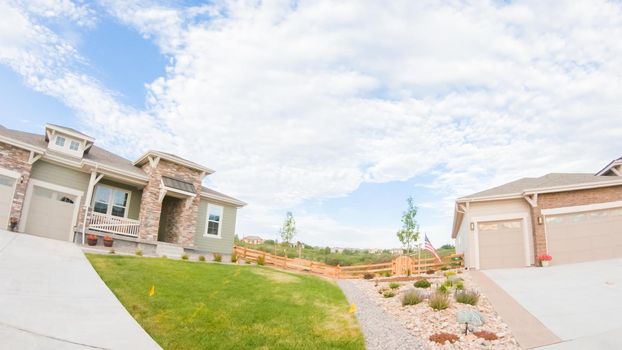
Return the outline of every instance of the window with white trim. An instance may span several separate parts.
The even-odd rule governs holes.
[[[66,139],[62,136],[58,135],[55,139],[55,144],[60,147],[63,147]]]
[[[69,149],[74,151],[78,151],[79,149],[80,143],[78,141],[72,140],[70,143]]]
[[[128,191],[101,185],[98,185],[95,189],[95,193],[93,201],[93,210],[96,212],[108,215],[120,217],[127,217],[130,198],[130,192]]]
[[[207,210],[206,225],[205,236],[212,237],[220,237],[221,235],[222,221],[223,207],[218,205],[208,204]]]

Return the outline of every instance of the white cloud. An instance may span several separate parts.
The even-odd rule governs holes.
[[[148,109],[140,112],[118,104],[113,94],[92,79],[70,71],[48,75],[31,83],[36,88],[60,98],[81,114],[103,139],[116,136],[108,145],[123,150],[166,147],[218,170],[211,178],[212,185],[252,203],[239,217],[241,230],[271,231],[283,212],[307,199],[345,196],[364,182],[388,182],[434,172],[437,180],[428,186],[438,191],[437,211],[446,210],[443,224],[430,226],[431,236],[444,242],[448,236],[453,198],[523,176],[535,176],[552,171],[593,171],[622,150],[622,102],[619,98],[622,87],[622,8],[619,3],[583,1],[549,2],[528,1],[505,4],[494,2],[457,3],[413,2],[374,3],[357,1],[275,2],[220,1],[213,5],[185,9],[123,1],[103,1],[110,13],[155,41],[171,59],[166,75],[149,83]],[[325,244],[325,238],[346,243],[383,236],[374,228],[340,225],[338,218],[316,217],[304,212],[298,222],[303,235],[314,243]],[[32,41],[44,61],[62,51],[51,63],[66,67],[63,55],[75,58],[78,54],[61,42],[49,31],[30,22],[20,36],[43,30],[44,38]],[[30,79],[38,76],[10,59],[3,59]],[[68,85],[81,91],[77,97],[63,93]],[[390,238],[377,241],[377,245],[395,245],[392,233]],[[31,48],[20,47],[14,51],[31,54]],[[1,43],[17,36],[0,34]]]

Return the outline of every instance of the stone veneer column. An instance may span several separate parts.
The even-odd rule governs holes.
[[[21,218],[26,191],[30,177],[32,165],[28,163],[30,151],[23,149],[4,143],[0,142],[0,166],[7,169],[17,172],[23,176],[22,180],[18,177],[12,203],[9,218],[16,217],[19,221]],[[10,225],[10,221],[4,223],[0,223],[0,227],[8,229]]]
[[[149,182],[143,190],[140,214],[140,238],[157,241],[158,237],[158,230],[162,205],[159,200],[161,181],[162,175],[188,182],[194,185],[197,196],[185,199],[179,199],[180,203],[172,209],[173,216],[169,218],[166,227],[173,232],[167,232],[167,236],[176,238],[176,243],[186,246],[193,246],[200,200],[201,182],[201,171],[190,169],[184,166],[164,160],[160,160],[156,168],[152,168],[149,162],[143,166],[143,170],[149,175]]]

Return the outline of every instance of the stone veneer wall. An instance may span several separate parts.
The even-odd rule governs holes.
[[[201,188],[201,171],[190,169],[184,166],[171,162],[162,159],[154,169],[148,161],[142,168],[149,175],[149,181],[147,185],[143,190],[140,212],[140,220],[141,220],[139,237],[144,239],[157,241],[158,237],[158,231],[162,205],[159,200],[161,181],[163,175],[191,183],[194,185],[196,193],[200,194]],[[169,218],[171,222],[166,225],[170,227],[170,232],[166,235],[175,236],[176,243],[186,246],[193,246],[199,205],[200,201],[200,196],[198,195],[194,197],[180,200],[179,208],[174,209],[175,215]]]
[[[563,192],[539,194],[538,199],[538,206],[531,209],[531,213],[534,236],[535,251],[535,257],[547,253],[545,228],[544,224],[538,224],[537,220],[543,209],[547,209],[583,205],[622,200],[622,186],[616,186],[601,188]]]
[[[18,177],[9,217],[9,218],[14,217],[20,219],[21,217],[26,191],[31,172],[32,165],[28,163],[30,151],[23,149],[4,143],[0,142],[0,166],[7,169],[20,173],[23,177],[22,182]],[[8,223],[0,223],[0,227],[8,229],[10,224]]]

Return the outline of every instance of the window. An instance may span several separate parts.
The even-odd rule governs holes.
[[[56,136],[55,143],[58,146],[63,147],[65,143],[65,138],[61,136]]]
[[[129,203],[130,193],[127,191],[119,189],[115,189],[105,186],[96,186],[93,207],[94,212],[120,217],[127,217],[127,208]]]
[[[70,144],[70,150],[77,151],[79,150],[79,145],[80,145],[78,141],[72,140]]]
[[[223,207],[216,205],[208,204],[207,213],[206,227],[206,231],[205,236],[220,237],[221,233],[222,219]]]

